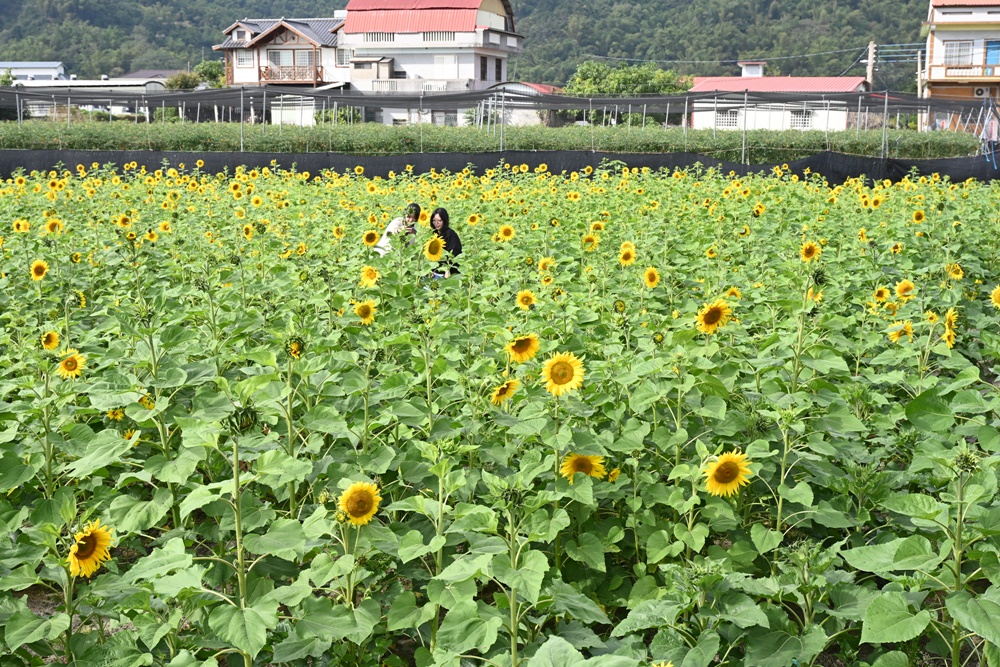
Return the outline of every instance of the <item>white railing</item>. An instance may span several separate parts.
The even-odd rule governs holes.
[[[322,67],[309,65],[299,66],[281,66],[271,65],[260,69],[260,80],[265,81],[322,81]]]
[[[964,65],[960,66],[948,65],[932,65],[928,68],[930,80],[969,78],[1000,77],[1000,65]]]

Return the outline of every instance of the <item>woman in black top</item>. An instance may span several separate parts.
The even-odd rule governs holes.
[[[438,207],[434,210],[431,216],[431,224],[436,235],[443,240],[445,252],[451,255],[440,262],[438,272],[443,272],[446,277],[453,273],[459,273],[458,265],[454,258],[462,253],[462,244],[458,235],[450,226],[449,215],[446,209]]]

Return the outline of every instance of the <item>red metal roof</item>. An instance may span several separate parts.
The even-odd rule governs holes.
[[[864,77],[750,77],[732,76],[730,77],[695,77],[693,86],[689,92],[759,92],[824,93],[853,92],[863,88],[866,80]]]
[[[973,7],[992,6],[996,6],[1000,7],[1000,0],[932,0],[932,6],[938,7],[943,6]]]
[[[521,82],[522,84],[531,88],[542,94],[552,94],[561,93],[563,89],[559,87],[551,85],[525,82]]]
[[[348,18],[353,11],[394,10],[403,10],[407,11],[429,9],[479,9],[483,0],[350,0],[347,5]]]
[[[343,32],[350,34],[373,32],[412,33],[438,31],[475,32],[478,11],[474,9],[426,9],[418,11],[381,10],[349,11]]]

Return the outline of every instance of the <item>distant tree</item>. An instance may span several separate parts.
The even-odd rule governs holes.
[[[641,65],[628,65],[622,62],[615,68],[604,62],[588,61],[581,64],[572,76],[564,89],[567,94],[578,96],[634,96],[648,94],[668,94],[687,91],[692,85],[691,79],[680,75],[673,71],[661,69],[651,62]]]
[[[0,75],[0,87],[9,87],[13,85],[15,78],[12,73],[12,71],[9,67],[4,74]]]
[[[191,72],[185,72],[181,71],[166,80],[165,85],[168,90],[190,90],[195,88],[202,81],[197,73]]]
[[[193,72],[199,76],[201,81],[208,83],[213,88],[223,87],[225,84],[225,67],[223,62],[218,60],[211,61],[205,60],[200,63],[193,68]]]
[[[565,94],[582,97],[624,97],[659,94],[671,94],[688,90],[692,84],[692,80],[671,70],[661,69],[651,62],[641,65],[628,65],[622,62],[615,68],[603,62],[588,61],[581,64],[572,76],[564,89]],[[642,114],[634,113],[630,116],[620,111],[613,116],[614,122],[642,123]],[[589,122],[604,122],[603,113],[595,110]],[[663,114],[646,116],[653,122],[663,122]]]

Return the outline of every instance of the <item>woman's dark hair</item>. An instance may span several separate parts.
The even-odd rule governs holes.
[[[446,229],[450,227],[449,214],[445,208],[440,207],[435,209],[431,215],[431,221],[433,224],[433,217],[440,215],[443,225],[442,229]]]
[[[408,205],[405,210],[405,215],[411,217],[415,220],[419,219],[421,208],[419,204],[413,202]]]

